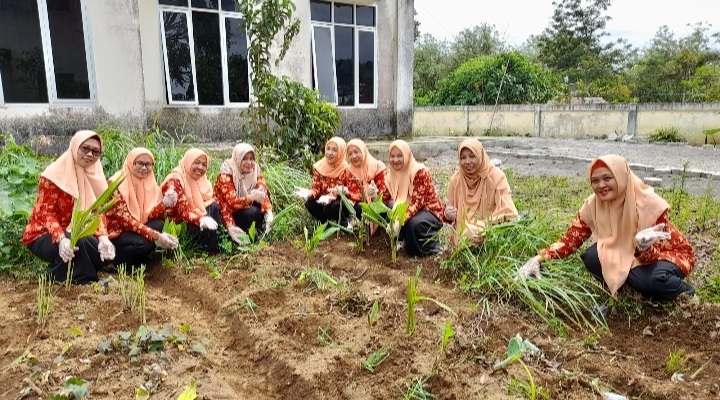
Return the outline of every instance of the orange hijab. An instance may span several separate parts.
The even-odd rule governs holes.
[[[334,179],[339,177],[348,167],[348,163],[345,159],[346,149],[346,142],[341,137],[334,137],[329,139],[325,146],[332,142],[336,144],[338,148],[338,152],[336,164],[330,164],[324,157],[313,165],[314,169],[323,176]]]
[[[254,168],[252,172],[245,174],[242,172],[239,166],[242,160],[247,153],[255,153],[254,149],[250,144],[244,143],[240,143],[233,148],[232,157],[224,161],[220,168],[220,172],[232,176],[235,189],[238,198],[247,196],[249,190],[254,189],[257,183],[257,179],[260,174],[260,170],[256,161],[254,164]]]
[[[509,186],[503,172],[492,164],[480,141],[476,139],[465,139],[458,148],[458,158],[464,148],[470,150],[480,162],[477,169],[468,174],[462,167],[450,179],[448,194],[448,202],[457,208],[458,212],[454,225],[456,231],[470,238],[474,235],[483,230],[488,222],[493,223],[505,218],[511,220],[517,218],[518,213],[512,199]],[[465,219],[465,231],[459,232]]]
[[[174,178],[179,180],[188,203],[195,213],[205,216],[206,212],[206,208],[214,201],[212,185],[207,178],[207,174],[197,180],[192,178],[190,171],[195,160],[201,157],[205,157],[209,168],[210,160],[208,155],[202,150],[195,148],[190,148],[184,155],[179,162],[178,166],[173,169],[163,182],[163,184],[170,179]]]
[[[131,150],[128,154],[126,158],[122,169],[116,172],[109,180],[114,182],[122,176],[128,177],[119,185],[118,190],[127,205],[129,211],[134,219],[142,223],[147,223],[149,214],[152,210],[162,199],[162,193],[152,170],[147,177],[143,179],[137,176],[136,169],[133,164],[137,158],[142,155],[148,155],[155,163],[155,159],[151,151],[146,148],[140,147]]]
[[[352,163],[348,163],[349,169],[356,178],[359,179],[363,186],[364,201],[370,201],[367,196],[369,184],[378,174],[387,169],[387,168],[383,162],[374,158],[369,152],[364,142],[359,139],[351,139],[347,145],[348,151],[351,146],[357,147],[362,154],[363,164],[358,168],[354,167]]]
[[[41,175],[51,181],[63,191],[69,194],[74,198],[78,200],[80,208],[84,210],[88,208],[108,187],[103,170],[102,165],[99,159],[89,167],[83,168],[77,165],[77,154],[82,143],[91,138],[97,139],[100,143],[101,151],[103,147],[102,139],[95,131],[83,130],[75,133],[70,142],[69,147],[59,158],[49,165],[48,165]]]
[[[641,181],[630,169],[626,160],[619,155],[605,155],[591,162],[588,172],[589,179],[596,163],[601,162],[605,163],[617,182],[618,188],[617,197],[611,201],[602,201],[593,194],[586,199],[580,211],[580,217],[590,228],[597,243],[597,249],[602,268],[602,275],[613,297],[626,280],[630,270],[639,264],[634,255],[634,238],[637,232],[655,225],[656,221],[669,206],[667,202],[655,193],[653,189]]]
[[[426,168],[423,164],[416,161],[408,143],[403,140],[394,140],[389,147],[389,153],[395,148],[399,149],[402,153],[404,162],[402,168],[398,171],[391,167],[389,171],[387,185],[391,196],[395,204],[406,201],[411,197],[415,177],[418,171]]]

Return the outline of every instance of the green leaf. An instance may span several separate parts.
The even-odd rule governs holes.
[[[207,351],[205,347],[202,343],[196,343],[191,349],[192,352],[204,355],[208,354],[207,353]]]
[[[176,400],[193,400],[197,398],[197,394],[196,383],[195,381],[191,381],[189,385],[185,386],[184,390],[183,391]]]
[[[83,333],[79,328],[75,327],[71,327],[68,332],[72,335],[78,337],[82,337],[83,335]]]
[[[89,387],[89,382],[88,382],[76,377],[71,377],[66,380],[65,385],[65,390],[71,392],[76,400],[79,400],[83,398],[87,395],[87,391]]]
[[[150,393],[145,387],[141,386],[140,387],[136,389],[135,396],[135,400],[148,400],[150,397]]]

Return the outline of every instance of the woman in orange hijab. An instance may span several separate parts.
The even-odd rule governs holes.
[[[413,256],[425,256],[438,253],[441,249],[437,234],[443,225],[443,208],[435,190],[430,171],[422,164],[416,161],[408,143],[402,140],[397,140],[391,143],[389,150],[389,160],[390,168],[387,180],[387,190],[382,197],[392,201],[393,206],[401,202],[407,202],[406,217],[404,225],[394,227],[395,233],[403,242],[407,254]]]
[[[168,218],[177,223],[184,221],[188,223],[187,231],[191,239],[204,251],[215,254],[220,252],[217,230],[218,226],[221,222],[220,209],[214,198],[212,185],[207,177],[207,171],[210,160],[209,156],[202,150],[195,148],[191,148],[184,154],[179,163],[164,180],[161,187],[164,199],[175,200],[175,205],[167,211]]]
[[[109,184],[124,176],[124,180],[113,195],[116,202],[112,208],[106,213],[108,235],[116,248],[115,265],[125,263],[132,268],[139,267],[141,263],[146,263],[155,252],[155,240],[162,248],[175,248],[178,243],[178,239],[171,235],[162,232],[164,223],[164,214],[163,197],[155,178],[154,171],[155,160],[150,150],[143,148],[134,148],[128,154],[121,170],[117,171],[108,181]],[[169,198],[166,202],[172,208],[173,204],[169,204]]]
[[[492,164],[480,141],[476,139],[465,139],[458,148],[458,152],[460,168],[451,179],[448,188],[448,193],[444,215],[446,220],[453,223],[455,233],[452,237],[453,242],[457,243],[459,236],[464,236],[478,244],[482,242],[486,225],[515,219],[519,216],[511,196],[511,190],[503,171]]]
[[[115,249],[108,237],[104,218],[94,235],[80,239],[74,249],[70,247],[70,235],[69,228],[75,203],[84,211],[108,188],[100,160],[103,149],[102,140],[96,132],[86,130],[75,133],[70,142],[68,150],[46,168],[39,178],[38,195],[23,235],[22,241],[34,255],[49,263],[48,271],[51,277],[58,281],[64,281],[67,275],[68,261],[73,261],[73,275],[71,279],[74,283],[83,284],[98,280],[97,272],[115,258]]]
[[[295,188],[296,195],[306,200],[305,205],[310,214],[322,223],[329,221],[339,221],[340,225],[348,226],[347,218],[349,213],[342,204],[341,200],[337,194],[338,190],[342,190],[346,197],[353,201],[360,201],[360,191],[358,183],[353,177],[348,168],[348,164],[345,158],[346,146],[344,139],[337,137],[333,137],[325,144],[325,156],[314,164],[312,189]]]
[[[669,220],[669,205],[631,171],[626,160],[618,155],[607,155],[594,160],[590,165],[588,175],[594,194],[587,198],[567,232],[562,238],[529,260],[521,269],[522,275],[540,277],[540,261],[561,258],[574,253],[591,235],[595,243],[580,256],[587,269],[595,276],[606,283],[611,295],[615,298],[619,288],[626,283],[646,297],[656,300],[671,300],[684,293],[694,295],[696,290],[683,280],[692,270],[696,261],[693,248],[685,237]]]

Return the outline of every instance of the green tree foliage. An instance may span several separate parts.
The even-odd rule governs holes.
[[[431,94],[436,90],[440,81],[447,76],[452,70],[449,64],[449,58],[450,50],[447,42],[438,40],[429,34],[424,34],[415,45],[414,62],[414,75],[413,79],[415,103],[421,105],[425,105],[429,103]]]
[[[496,55],[503,51],[505,45],[494,25],[483,23],[483,24],[462,30],[455,38],[450,47],[450,55],[451,53],[450,66],[451,70],[454,70],[464,63],[469,59],[484,55]]]
[[[630,59],[633,52],[632,48],[622,39],[611,43],[603,44],[601,39],[609,34],[604,29],[610,17],[603,14],[611,4],[611,0],[562,0],[553,3],[555,9],[550,24],[537,39],[540,61],[556,72],[568,77],[571,83],[581,81],[587,84],[601,78],[606,78],[621,70],[625,62]]]
[[[471,59],[462,65],[441,82],[438,90],[433,97],[433,103],[440,105],[514,104],[519,104],[524,102],[535,103],[543,103],[554,97],[559,89],[559,82],[553,74],[530,62],[525,56],[518,52],[511,52],[493,56],[483,56]]]

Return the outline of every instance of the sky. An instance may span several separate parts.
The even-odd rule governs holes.
[[[415,0],[416,18],[420,23],[420,34],[428,33],[439,39],[452,40],[461,30],[485,23],[493,25],[508,44],[520,46],[532,34],[540,34],[549,25],[554,9],[551,0]],[[612,39],[623,37],[636,47],[641,48],[648,44],[661,25],[668,25],[678,38],[685,36],[692,30],[685,25],[702,21],[712,24],[710,32],[720,32],[720,0],[613,0],[612,4],[604,14],[613,18],[606,24],[606,30]]]

